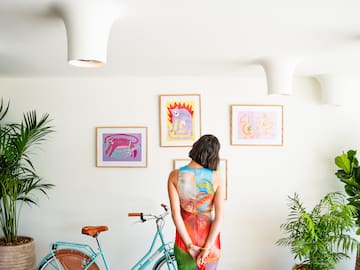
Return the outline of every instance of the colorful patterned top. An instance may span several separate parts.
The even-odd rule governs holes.
[[[213,185],[213,171],[206,168],[192,168],[187,165],[179,169],[177,188],[180,201],[181,214],[188,232],[193,244],[202,247],[204,246],[212,224],[213,218],[213,207],[215,191]],[[186,245],[182,240],[178,232],[176,232],[175,247],[175,254],[179,270],[192,270],[197,269],[196,263],[188,253]],[[220,236],[218,235],[214,244],[210,251],[209,255],[206,260],[206,269],[216,269],[216,264],[220,257]]]

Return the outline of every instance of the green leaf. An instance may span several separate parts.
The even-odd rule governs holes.
[[[335,159],[335,163],[337,166],[345,171],[345,173],[350,174],[351,170],[351,161],[346,153],[344,153],[341,155],[336,157]]]
[[[341,259],[350,257],[347,255],[357,249],[360,245],[353,237],[352,232],[355,225],[360,223],[357,207],[348,204],[345,195],[340,192],[332,192],[325,195],[315,207],[310,212],[305,209],[297,194],[290,198],[288,221],[280,226],[286,236],[277,241],[277,245],[289,246],[296,259],[309,265],[310,269],[315,270],[334,269],[336,265]],[[357,195],[352,198],[355,205],[360,201],[360,195]],[[360,235],[360,229],[356,232]]]
[[[360,184],[360,171],[359,167],[355,167],[357,168],[354,168],[354,173],[353,174],[357,183]]]
[[[39,120],[34,110],[24,114],[23,119],[20,123],[1,123],[7,112],[9,105],[5,106],[1,99],[0,106],[0,225],[3,235],[7,242],[12,242],[16,239],[20,216],[21,209],[24,204],[37,204],[36,197],[32,197],[34,193],[42,193],[47,195],[47,190],[54,185],[43,183],[36,171],[32,160],[35,148],[34,147],[46,140],[48,134],[54,132],[52,128],[49,124],[48,114],[44,114]]]
[[[346,194],[350,196],[351,197],[355,196],[358,192],[358,190],[353,186],[348,184],[347,183],[344,187]]]
[[[347,151],[347,155],[350,161],[353,162],[356,160],[356,152],[358,151],[354,150],[351,149]]]

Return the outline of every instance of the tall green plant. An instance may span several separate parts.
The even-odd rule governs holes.
[[[356,221],[357,229],[356,233],[360,236],[360,171],[358,159],[357,159],[355,150],[350,150],[335,157],[335,163],[339,168],[335,174],[340,181],[344,183],[344,189],[348,197],[349,204],[354,206],[357,210]]]
[[[326,195],[311,211],[307,211],[300,200],[298,194],[295,193],[293,197],[289,196],[289,213],[287,222],[281,225],[281,228],[286,235],[286,237],[280,239],[275,243],[281,246],[289,246],[293,254],[295,260],[299,260],[303,269],[316,270],[327,270],[334,269],[336,265],[341,259],[350,257],[347,254],[358,247],[358,242],[351,235],[354,225],[354,221],[353,217],[356,211],[354,207],[346,203],[344,194],[337,192],[331,192]]]
[[[42,183],[42,180],[36,171],[31,158],[36,146],[40,144],[46,139],[47,135],[53,132],[52,128],[49,124],[49,115],[45,114],[38,120],[36,112],[32,111],[28,112],[23,115],[23,120],[19,123],[4,123],[4,119],[9,109],[9,103],[5,104],[1,99],[0,108],[0,224],[4,237],[5,243],[9,244],[17,242],[17,237],[21,211],[24,204],[37,204],[36,200],[32,197],[35,191],[39,191],[47,195],[47,190],[54,186],[51,184]]]
[[[344,189],[348,197],[348,203],[356,208],[356,213],[355,220],[357,229],[355,234],[360,235],[360,173],[359,164],[358,160],[356,156],[357,152],[351,149],[346,152],[344,152],[340,155],[335,157],[335,163],[339,168],[335,174],[340,181],[344,183]],[[355,266],[355,270],[360,270],[360,249],[358,249],[357,254]]]

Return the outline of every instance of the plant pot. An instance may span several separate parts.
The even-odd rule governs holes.
[[[25,239],[29,239],[29,241],[25,243],[16,245],[10,245],[6,246],[0,245],[0,270],[26,270],[35,269],[36,260],[35,249],[35,244],[33,239],[29,237],[21,237],[18,238]]]
[[[360,270],[360,254],[357,254],[355,266],[355,270]]]
[[[305,264],[299,264],[295,265],[292,269],[293,270],[310,270],[309,266]]]

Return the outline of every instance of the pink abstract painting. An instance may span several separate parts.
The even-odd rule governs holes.
[[[283,107],[280,105],[232,105],[232,144],[237,145],[282,145],[283,135],[282,136],[283,128]]]

